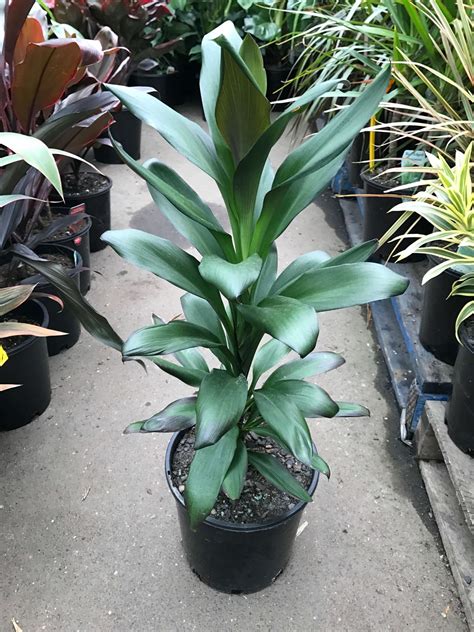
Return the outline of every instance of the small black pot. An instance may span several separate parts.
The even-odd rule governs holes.
[[[364,212],[363,240],[368,241],[374,239],[380,239],[386,232],[401,216],[397,213],[388,213],[392,208],[402,202],[402,197],[394,194],[387,194],[392,197],[363,197]],[[392,259],[405,248],[412,243],[413,239],[405,239],[397,243],[390,240],[378,249],[372,258],[385,260]],[[360,174],[364,184],[364,195],[384,195],[389,188],[380,183],[365,170]],[[420,218],[415,229],[418,234],[429,234],[433,229],[432,225],[424,218]],[[402,262],[415,262],[425,259],[424,255],[416,254],[402,260]],[[393,234],[392,239],[404,234],[410,226],[408,222]]]
[[[110,133],[114,139],[119,142],[127,153],[136,160],[140,159],[141,151],[141,141],[142,121],[136,117],[128,109],[124,109],[119,112],[114,113],[115,122],[110,128]],[[94,146],[94,156],[97,161],[106,164],[123,164],[123,162],[115,150],[113,146],[99,143]],[[101,138],[108,138],[108,130],[101,135]]]
[[[176,502],[184,550],[191,569],[204,583],[219,591],[232,594],[253,593],[261,590],[271,585],[284,569],[288,563],[305,503],[300,501],[296,503],[294,508],[278,519],[264,524],[233,524],[207,517],[194,531],[190,528],[188,516],[183,497],[173,485],[171,475],[173,455],[185,431],[174,433],[167,447],[165,466],[165,472],[168,484]],[[312,495],[317,487],[319,475],[315,470],[308,493]]]
[[[0,384],[20,384],[21,386],[0,393],[0,431],[6,431],[21,427],[31,422],[33,418],[44,412],[50,403],[51,395],[49,364],[46,338],[29,336],[9,352],[9,359],[0,369]],[[49,323],[48,311],[39,300],[29,300],[8,315],[17,318],[25,317],[43,327],[48,327]]]
[[[90,262],[90,243],[89,234],[92,224],[92,218],[88,217],[80,221],[85,224],[82,228],[74,229],[74,233],[66,237],[47,242],[42,242],[46,245],[54,245],[65,246],[71,248],[80,254],[84,268],[80,273],[80,291],[84,295],[89,291],[91,279]],[[70,208],[62,208],[55,207],[53,211],[69,214]]]
[[[103,232],[111,229],[111,197],[110,192],[112,185],[111,179],[104,175],[90,172],[83,172],[96,177],[101,184],[100,190],[96,192],[92,191],[91,192],[65,193],[65,204],[68,208],[72,208],[84,202],[85,206],[85,212],[92,218],[92,225],[89,233],[90,245],[90,251],[95,252],[103,249],[108,245],[100,239]]]
[[[365,162],[368,158],[368,140],[366,132],[360,132],[355,138],[351,146],[348,157],[348,174],[349,180],[353,187],[358,188],[363,188],[363,181],[361,175],[362,170],[366,168]]]
[[[454,282],[462,276],[454,270],[448,269],[429,281],[424,287],[423,299],[420,324],[419,337],[421,344],[438,359],[451,365],[455,363],[459,346],[455,334],[455,325],[457,317],[460,311],[469,300],[469,297],[459,296],[449,296]],[[428,259],[433,266],[441,262],[428,254]]]
[[[186,90],[185,79],[180,71],[176,70],[174,72],[168,73],[148,73],[136,71],[131,76],[129,82],[129,86],[145,86],[153,88],[156,96],[164,103],[169,106],[175,106],[182,105],[185,100]]]
[[[284,83],[290,78],[291,66],[281,65],[269,65],[265,66],[267,77],[267,91],[266,96],[271,101],[278,101],[291,98],[292,94],[291,86]],[[288,104],[277,104],[272,106],[274,111],[281,111],[288,107]]]
[[[50,356],[56,355],[65,349],[70,348],[77,342],[80,336],[81,329],[80,322],[68,306],[64,305],[63,310],[58,303],[48,298],[37,299],[42,302],[48,311],[49,315],[49,328],[68,334],[64,336],[49,337],[47,342],[48,352]],[[75,263],[75,268],[71,269],[70,276],[79,288],[80,282],[80,270],[82,267],[82,260],[78,252],[71,248],[54,244],[44,244],[35,248],[35,252],[40,256],[47,253],[58,252],[65,254]],[[35,289],[38,292],[57,295],[57,291],[55,287],[46,281],[41,279]],[[23,283],[28,283],[28,279]]]
[[[454,367],[452,396],[447,407],[446,419],[448,427],[448,434],[459,449],[474,456],[474,321],[469,325],[466,321],[460,327],[460,338],[463,344],[460,346]]]

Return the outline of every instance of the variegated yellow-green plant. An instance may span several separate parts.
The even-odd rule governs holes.
[[[200,82],[202,101],[210,133],[153,97],[130,87],[107,86],[133,114],[157,130],[177,151],[216,181],[227,211],[231,229],[228,233],[208,206],[177,172],[155,158],[142,165],[116,146],[126,163],[147,182],[151,194],[160,210],[199,252],[198,257],[155,235],[132,229],[110,231],[102,237],[119,255],[185,291],[181,299],[183,318],[166,322],[155,316],[151,325],[143,327],[123,341],[104,318],[95,312],[55,264],[31,261],[57,288],[91,333],[129,359],[147,360],[196,389],[191,396],[174,402],[150,418],[130,425],[127,432],[167,432],[195,427],[195,449],[184,496],[193,527],[211,512],[221,488],[232,500],[240,497],[249,464],[280,489],[308,503],[312,498],[275,457],[251,450],[245,441],[250,432],[273,439],[303,463],[329,476],[329,466],[315,451],[306,418],[365,415],[368,410],[355,404],[334,401],[324,390],[306,379],[339,366],[344,361],[337,353],[313,352],[319,333],[317,313],[390,297],[404,291],[408,281],[382,265],[366,262],[377,246],[376,242],[365,243],[334,257],[318,250],[299,257],[278,275],[276,240],[316,195],[325,189],[342,164],[353,139],[377,109],[387,87],[390,71],[386,67],[349,107],[339,113],[322,131],[306,139],[274,172],[269,160],[270,151],[292,120],[318,97],[338,85],[338,79],[314,86],[273,119],[266,93],[266,76],[259,48],[249,35],[243,41],[230,21],[205,37],[202,44],[203,62]],[[210,348],[218,366],[209,366],[197,347]],[[292,350],[300,357],[274,368]]]
[[[389,231],[382,238],[381,243],[385,243],[411,216],[417,215],[426,219],[433,225],[433,232],[428,235],[419,235],[409,232],[397,239],[413,237],[414,241],[397,256],[400,261],[415,253],[431,254],[443,260],[424,275],[422,282],[424,284],[451,267],[461,273],[461,278],[453,283],[452,294],[472,297],[473,299],[462,308],[456,320],[456,334],[459,340],[458,332],[460,324],[474,313],[474,197],[471,172],[473,165],[471,161],[473,146],[472,142],[464,152],[456,151],[454,165],[450,165],[443,157],[427,154],[429,166],[405,168],[403,172],[409,172],[425,174],[427,178],[418,183],[418,189],[411,199],[394,207],[391,212],[403,212],[401,216]],[[388,171],[402,171],[397,168]]]

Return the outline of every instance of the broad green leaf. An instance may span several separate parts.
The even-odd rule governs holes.
[[[304,502],[312,502],[312,498],[308,493],[300,484],[289,472],[287,468],[276,458],[268,454],[249,451],[248,457],[249,464],[253,467],[272,484],[279,489]]]
[[[196,407],[197,416],[195,449],[199,450],[215,443],[233,426],[237,424],[242,416],[246,404],[247,394],[247,381],[243,375],[234,377],[225,371],[215,369],[204,378],[199,389]]]
[[[271,368],[273,366],[282,358],[289,353],[290,347],[276,339],[272,339],[261,347],[256,353],[253,364],[253,384],[256,384],[261,375]]]
[[[228,48],[222,50],[223,67],[221,84],[216,106],[216,122],[221,133],[231,151],[235,164],[239,163],[270,123],[270,104],[266,97],[244,72]],[[216,43],[220,44],[221,40],[217,38]]]
[[[321,96],[337,84],[337,80],[320,84],[311,88],[282,112],[262,134],[251,149],[238,165],[234,176],[233,187],[236,203],[242,215],[247,213],[251,218],[254,214],[254,207],[256,206],[257,194],[262,177],[262,173],[271,149],[281,137],[291,119],[301,113],[303,107]]]
[[[210,288],[204,281],[198,271],[198,261],[192,256],[171,242],[155,235],[134,229],[125,229],[105,232],[102,236],[102,240],[111,245],[114,250],[122,257],[128,261],[191,293],[201,297],[208,297]]]
[[[331,161],[348,147],[355,137],[366,124],[377,109],[385,94],[391,71],[388,65],[361,93],[354,101],[335,116],[316,134],[312,136],[289,154],[277,171],[275,177],[274,187],[296,180],[315,171]]]
[[[18,286],[13,286],[5,288],[0,288],[0,317],[17,308],[29,298],[35,286],[33,285],[20,285]]]
[[[139,329],[133,333],[124,343],[122,352],[124,357],[133,357],[137,356],[144,357],[173,353],[186,349],[200,346],[210,348],[223,344],[206,329],[185,321],[172,321],[163,325],[153,325]]]
[[[300,301],[312,307],[318,311],[325,311],[367,303],[391,297],[403,293],[410,282],[405,278],[397,274],[385,266],[376,263],[362,262],[364,263],[346,264],[322,268],[305,274],[285,288],[282,294]]]
[[[215,444],[196,451],[191,464],[184,494],[185,501],[189,516],[191,527],[193,529],[208,516],[216,501],[228,469],[232,462],[237,445],[239,431],[237,427],[233,427]]]
[[[260,390],[254,393],[255,402],[259,412],[265,421],[278,435],[296,458],[311,467],[311,459],[313,455],[313,448],[311,436],[305,418],[295,403],[282,393],[272,389],[266,391]]]
[[[370,416],[370,411],[365,407],[361,405],[349,402],[337,401],[337,404],[339,409],[335,417],[353,417]]]
[[[226,474],[222,487],[227,496],[232,500],[236,500],[240,497],[246,478],[248,464],[247,449],[243,441],[240,438],[237,443],[237,447],[231,464]]]
[[[316,313],[306,305],[297,300],[287,300],[287,297],[275,296],[264,299],[257,305],[238,305],[239,311],[245,319],[290,347],[302,356],[307,355],[315,346],[319,330]]]
[[[255,254],[250,257],[240,262],[234,264],[213,255],[204,256],[199,266],[199,272],[204,279],[215,287],[228,299],[234,299],[238,297],[258,279],[262,266],[262,259]]]
[[[124,431],[127,434],[134,432],[175,432],[187,429],[195,425],[196,421],[196,397],[187,397],[175,401],[171,403],[162,410],[146,420],[130,424]],[[141,424],[139,430],[137,424]]]
[[[209,373],[209,368],[205,360],[197,348],[190,348],[174,353],[174,356],[183,367],[193,370],[195,369],[205,373]],[[155,325],[163,325],[167,323],[154,313],[152,320]]]
[[[263,95],[265,95],[267,88],[267,80],[266,73],[263,62],[263,58],[259,47],[253,38],[248,33],[244,38],[239,52],[242,59],[248,68]]]
[[[297,379],[283,380],[273,383],[271,387],[265,385],[260,392],[267,394],[271,399],[275,392],[286,397],[286,398],[294,403],[305,417],[334,417],[338,411],[338,405],[332,399],[325,390],[314,384]]]
[[[61,179],[55,159],[47,145],[37,138],[23,134],[8,132],[0,132],[0,144],[5,146],[13,152],[21,157],[25,162],[39,171],[48,179],[61,197],[63,197],[62,190]]]
[[[180,153],[220,183],[225,181],[225,175],[217,157],[214,147],[210,138],[200,126],[166,105],[161,101],[153,96],[135,88],[116,85],[106,84],[105,87],[117,97],[138,118],[158,131],[165,140]]]
[[[213,214],[196,193],[176,172],[156,159],[144,165],[135,160],[112,138],[112,143],[116,151],[125,163],[136,173],[146,181],[148,185],[163,195],[175,208],[188,217],[217,234],[216,239],[220,233],[225,237],[226,233]]]
[[[251,304],[257,304],[269,295],[272,286],[276,279],[278,263],[277,249],[275,244],[272,244],[268,253],[268,254],[264,260],[258,279],[252,289]]]
[[[172,224],[174,228],[190,242],[202,255],[213,254],[221,257],[226,256],[224,251],[217,238],[215,233],[206,228],[201,224],[191,219],[176,208],[168,199],[147,183],[150,194],[158,209]],[[146,168],[153,169],[153,159],[143,164]],[[232,253],[232,245],[230,237],[228,235],[229,247]]]
[[[215,312],[206,300],[191,294],[184,294],[180,300],[184,315],[187,321],[208,330],[210,332],[224,344],[227,343],[221,322]]]
[[[117,350],[122,351],[123,341],[115,331],[107,320],[97,312],[82,295],[75,281],[69,277],[66,271],[62,266],[48,261],[35,259],[25,254],[21,254],[17,249],[15,255],[37,271],[55,287],[58,295],[77,317],[85,329],[93,336],[104,344]]]
[[[327,476],[328,480],[330,477],[330,469],[328,465],[325,460],[320,457],[319,455],[315,454],[312,458],[311,466],[316,470]]]
[[[267,386],[273,386],[277,382],[281,380],[299,380],[314,376],[337,368],[346,362],[343,357],[333,352],[316,352],[310,354],[304,358],[297,359],[289,362],[277,368],[269,377],[264,384]]]
[[[345,264],[365,262],[375,253],[379,245],[378,241],[374,239],[369,241],[358,244],[339,254],[329,258],[329,259],[322,263],[321,267],[330,267]]]
[[[330,256],[325,251],[312,251],[299,257],[287,266],[278,277],[271,289],[272,294],[280,293],[287,285],[304,274],[306,272],[313,269],[318,268],[325,262],[330,260]]]
[[[151,361],[164,371],[188,385],[195,387],[199,387],[203,379],[207,374],[209,372],[204,372],[198,369],[192,369],[178,365],[162,357],[153,356],[148,358]]]

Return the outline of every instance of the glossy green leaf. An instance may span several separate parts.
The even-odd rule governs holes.
[[[191,348],[177,352],[174,354],[179,363],[183,366],[187,368],[194,369],[205,372],[209,372],[209,368],[207,363],[198,349],[194,348]]]
[[[312,502],[312,498],[308,493],[293,476],[289,473],[287,468],[281,464],[279,460],[268,454],[249,451],[248,456],[249,464],[253,467],[272,484],[279,489],[304,502]]]
[[[135,88],[108,84],[104,86],[111,92],[136,116],[145,123],[157,130],[170,145],[209,175],[218,181],[225,181],[225,176],[216,154],[214,147],[210,138],[200,126],[166,105],[161,101],[153,96]]]
[[[365,262],[375,253],[379,245],[378,241],[374,239],[354,246],[343,252],[330,258],[323,262],[321,267],[330,267],[345,264]]]
[[[253,371],[253,384],[256,384],[261,375],[272,367],[282,358],[289,353],[290,347],[276,339],[272,339],[261,347],[258,350],[255,356],[252,369]]]
[[[162,357],[153,356],[148,358],[151,361],[164,371],[188,385],[195,387],[199,387],[202,381],[207,374],[208,373],[198,369],[185,367],[178,365]]]
[[[297,300],[287,300],[287,297],[274,296],[265,299],[257,305],[238,305],[238,310],[245,319],[290,347],[302,356],[307,355],[315,346],[318,334],[318,325],[316,313],[310,308]]]
[[[37,138],[23,134],[8,132],[0,132],[0,144],[5,146],[24,160],[28,164],[36,169],[48,179],[61,197],[62,199],[62,188],[60,174],[55,159],[47,145]]]
[[[240,497],[246,478],[248,463],[247,450],[245,444],[239,438],[233,459],[224,479],[222,487],[227,496],[232,500],[236,500]]]
[[[221,322],[209,303],[205,300],[192,294],[184,294],[180,300],[185,317],[187,321],[208,330],[225,345],[226,339]]]
[[[199,262],[192,256],[171,242],[150,233],[134,229],[124,229],[105,232],[102,236],[102,240],[111,245],[114,250],[122,257],[128,261],[187,291],[198,296],[205,297],[209,295],[209,289],[199,273],[198,268]]]
[[[217,125],[231,152],[236,164],[245,156],[262,133],[270,125],[270,104],[266,97],[243,71],[229,49],[223,49],[222,54],[223,66],[221,84],[216,106],[216,119]],[[216,43],[220,44],[219,38]]]
[[[242,59],[248,68],[263,95],[266,94],[267,86],[267,80],[266,73],[263,62],[263,58],[259,47],[253,38],[247,34],[244,38],[239,52]]]
[[[349,402],[337,401],[337,404],[339,409],[335,417],[355,417],[370,416],[370,412],[369,409],[361,405]]]
[[[271,289],[272,294],[280,293],[285,287],[308,271],[318,268],[325,262],[330,260],[330,256],[325,251],[312,251],[301,256],[296,259],[286,267],[278,277]]]
[[[275,244],[272,244],[268,253],[264,261],[258,278],[252,290],[251,301],[252,304],[257,304],[269,295],[272,286],[276,279],[278,263],[277,249]]]
[[[174,353],[186,349],[200,346],[210,348],[223,344],[206,329],[185,321],[172,321],[166,324],[147,326],[136,331],[125,341],[122,352],[124,357],[133,357],[138,356],[143,357]]]
[[[199,266],[199,272],[204,279],[215,287],[228,299],[234,299],[238,297],[257,280],[261,270],[262,264],[262,259],[255,254],[250,257],[240,262],[234,264],[213,255],[204,256]]]
[[[235,377],[225,371],[215,369],[204,378],[199,389],[196,408],[197,414],[195,449],[198,450],[214,444],[233,426],[237,424],[242,416],[246,404],[247,394],[247,381],[243,375]]]
[[[189,472],[184,497],[191,525],[193,529],[208,516],[216,501],[227,472],[231,464],[236,450],[239,431],[237,427],[233,427],[215,444],[196,451]]]
[[[265,383],[268,387],[281,380],[299,380],[314,376],[337,368],[345,362],[344,358],[338,354],[331,352],[314,352],[305,357],[288,362],[276,369],[268,378]]]
[[[136,432],[175,432],[188,429],[196,424],[196,397],[187,397],[175,401],[171,403],[162,410],[146,420],[130,424],[125,430],[125,434]],[[138,424],[142,424],[141,425],[138,431]]]
[[[325,460],[320,457],[319,455],[315,454],[312,458],[311,465],[314,469],[320,472],[325,475],[329,480],[330,476],[330,469],[328,465]]]
[[[307,465],[311,466],[311,459],[313,455],[313,449],[311,436],[306,422],[303,415],[295,403],[282,393],[272,389],[255,391],[254,396],[255,402],[259,412],[265,421],[277,434],[291,451],[294,456]]]
[[[275,391],[284,396],[298,407],[304,417],[326,417],[330,418],[335,416],[339,409],[337,404],[328,394],[324,389],[314,384],[297,379],[290,380],[282,380],[273,383],[271,387],[265,385],[260,392],[267,394],[270,399]]]
[[[375,263],[363,262],[364,263],[346,264],[318,269],[304,274],[284,289],[282,294],[300,301],[311,306],[318,311],[325,311],[367,303],[395,296],[404,292],[408,285],[409,281],[385,266]]]

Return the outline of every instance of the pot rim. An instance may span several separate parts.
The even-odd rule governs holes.
[[[41,312],[42,316],[42,322],[37,323],[39,326],[47,328],[49,324],[49,314],[45,306],[42,302],[38,300],[33,298],[29,298],[24,304],[25,305],[29,303],[34,303],[35,307]],[[31,336],[27,336],[25,340],[10,350],[9,349],[8,353],[9,358],[19,354],[38,340],[38,337],[30,335]],[[21,305],[16,309],[21,309],[22,305]]]
[[[77,232],[68,236],[55,240],[43,241],[38,244],[38,246],[47,245],[58,245],[68,247],[66,244],[72,240],[81,237],[81,238],[89,232],[92,226],[92,220],[90,216],[88,216],[79,221],[87,222],[85,226]]]
[[[100,191],[86,193],[68,194],[64,191],[64,201],[71,200],[77,202],[80,200],[85,200],[91,198],[97,197],[106,193],[110,191],[112,187],[113,183],[112,179],[108,176],[102,173],[103,172],[98,173],[94,171],[85,170],[80,173],[83,174],[88,174],[97,175],[101,177],[106,179],[107,182],[104,182],[104,189]]]
[[[79,252],[68,246],[51,242],[45,242],[40,244],[35,248],[35,252],[42,247],[51,247],[58,248],[62,250],[67,250],[68,254],[72,254],[75,265],[74,269],[70,269],[69,277],[74,278],[80,274],[81,269],[83,266],[83,259]],[[45,280],[45,282],[37,282],[38,291],[47,287],[53,287],[49,281]],[[23,279],[20,284],[29,284],[34,277],[38,275],[41,276],[41,272],[36,275]]]
[[[283,514],[279,517],[264,523],[246,523],[244,524],[232,523],[216,519],[209,516],[204,519],[203,523],[226,531],[239,532],[251,532],[268,530],[276,527],[291,518],[296,514],[303,510],[308,503],[301,501],[297,501],[292,509]],[[186,508],[184,499],[182,495],[172,482],[171,471],[171,463],[174,452],[180,439],[189,430],[181,430],[173,434],[168,443],[165,456],[165,474],[168,486],[176,501],[184,508]],[[312,497],[315,492],[319,481],[320,474],[317,470],[313,470],[313,475],[307,491]]]

